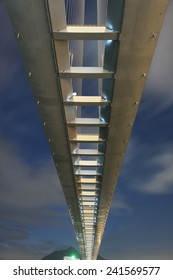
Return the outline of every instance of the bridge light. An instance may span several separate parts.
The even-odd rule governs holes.
[[[102,122],[105,122],[104,118],[101,116],[100,119]]]
[[[111,23],[108,23],[107,26],[107,28],[111,30],[112,31],[113,31],[113,27]]]
[[[107,101],[107,98],[105,94],[102,94],[102,98],[106,101]]]
[[[142,73],[140,77],[146,78],[145,77],[148,75],[146,73]]]
[[[67,97],[67,101],[69,101],[73,96],[77,96],[77,94],[78,93],[74,92],[72,93]]]
[[[73,256],[72,254],[71,259],[75,259],[76,258],[74,254]]]
[[[112,40],[107,40],[106,43],[108,45],[110,45],[112,42]]]

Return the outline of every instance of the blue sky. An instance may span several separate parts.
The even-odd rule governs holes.
[[[39,259],[51,252],[69,246],[77,247],[75,236],[56,171],[50,153],[49,147],[39,118],[37,109],[33,99],[29,83],[26,76],[20,55],[2,0],[0,2],[0,138],[0,259]],[[100,250],[100,254],[107,259],[173,259],[173,225],[172,221],[173,205],[173,131],[172,127],[173,119],[172,107],[173,103],[173,81],[172,77],[173,67],[173,35],[172,31],[173,21],[173,0],[170,0],[169,6],[150,71],[125,158],[112,204]]]

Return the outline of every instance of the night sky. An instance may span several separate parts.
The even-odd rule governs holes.
[[[24,68],[14,35],[2,0],[0,0],[0,259],[39,259],[51,252],[73,246],[77,248],[75,236],[58,178],[43,129]],[[168,9],[148,78],[127,151],[112,204],[100,250],[100,254],[107,259],[173,259],[173,150],[173,57],[172,53],[173,47],[173,0],[170,0]]]

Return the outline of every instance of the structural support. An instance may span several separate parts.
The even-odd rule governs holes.
[[[101,67],[70,67],[70,69],[65,69],[59,72],[60,79],[61,78],[103,78],[114,78],[114,72],[107,70],[106,70]]]
[[[67,25],[66,19],[69,24],[68,13],[67,18],[64,0],[49,0],[45,1],[25,0],[4,0],[10,16],[23,57],[27,73],[33,89],[33,93],[44,127],[64,193],[74,227],[81,254],[82,259],[96,259],[97,257],[110,207],[112,197],[118,177],[143,90],[167,6],[169,0],[108,0],[105,26]],[[95,54],[99,62],[96,67],[82,66],[82,52],[77,54],[80,59],[74,60],[72,49],[72,44],[76,44],[78,50],[82,50],[83,44],[79,44],[79,40],[98,40],[99,51]],[[97,79],[99,91],[85,94],[81,91],[83,79],[87,79],[90,85],[92,79]],[[105,11],[98,11],[99,23],[103,20]],[[98,0],[98,7],[103,1]],[[72,63],[78,61],[77,66]]]
[[[56,40],[118,40],[119,38],[119,32],[113,31],[109,29],[108,29],[104,26],[71,26],[69,25],[64,29],[57,31],[53,31],[53,38]]]

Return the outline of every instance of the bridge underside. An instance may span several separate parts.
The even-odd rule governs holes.
[[[163,20],[168,2],[168,0],[107,0],[107,14],[104,9],[106,1],[98,1],[98,26],[84,26],[84,1],[76,0],[75,5],[80,14],[77,23],[69,20],[69,13],[67,1],[61,0],[20,0],[16,1],[10,0],[5,1],[22,54],[26,70],[32,87],[33,93],[48,140],[74,227],[82,258],[87,259],[96,259],[102,238],[112,198],[128,142],[140,101]],[[83,48],[86,40],[97,41],[97,58],[98,62],[96,66],[83,65]],[[89,85],[94,79],[98,83],[97,91],[84,90],[83,83],[87,81]]]

